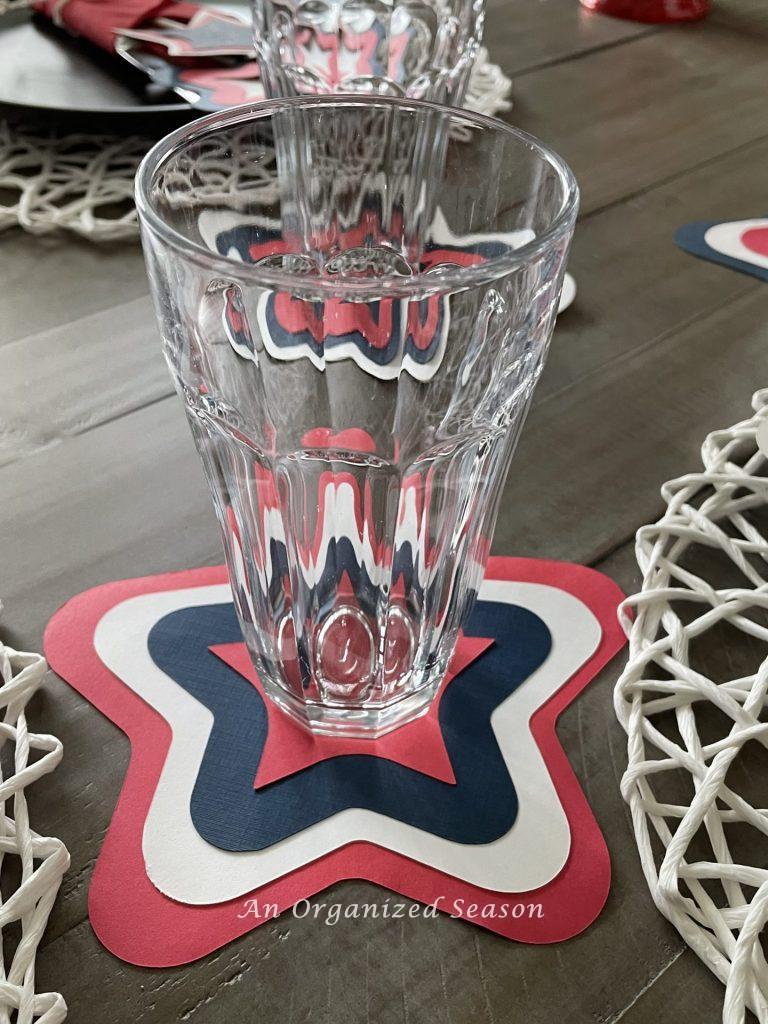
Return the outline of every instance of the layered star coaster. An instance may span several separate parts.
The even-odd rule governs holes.
[[[194,960],[344,878],[362,878],[518,941],[551,942],[567,939],[594,922],[607,896],[611,873],[605,842],[555,734],[556,717],[625,643],[615,615],[623,595],[612,581],[592,570],[564,563],[493,558],[439,695],[428,715],[376,741],[316,738],[267,701],[239,634],[225,569],[219,567],[107,584],[79,595],[58,612],[47,628],[45,647],[50,666],[131,737],[132,749],[126,780],[91,882],[89,907],[92,926],[105,946],[127,962],[164,967]]]
[[[763,280],[768,280],[768,217],[728,222],[707,221],[691,223],[680,228],[675,235],[675,241],[684,250],[696,256],[724,265],[741,272],[750,274]]]

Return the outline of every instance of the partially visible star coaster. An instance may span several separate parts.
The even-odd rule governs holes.
[[[556,717],[625,643],[614,613],[623,595],[612,581],[591,569],[564,563],[493,558],[438,698],[427,716],[375,742],[314,738],[267,701],[238,632],[225,570],[220,567],[112,583],[79,595],[62,608],[49,624],[44,647],[51,666],[131,737],[131,762],[118,804],[94,872],[89,899],[90,920],[99,938],[117,957],[146,966],[178,965],[204,955],[343,878],[362,878],[518,941],[553,942],[573,936],[596,919],[607,895],[611,874],[606,845],[555,734]]]
[[[162,17],[137,27],[115,29],[115,49],[118,54],[150,77],[156,89],[175,91],[200,111],[211,112],[235,105],[264,99],[264,91],[259,79],[259,69],[255,58],[250,21],[220,11],[190,6],[191,16],[188,21]]]
[[[158,89],[175,91],[195,108],[206,113],[214,112],[231,106],[263,100],[265,96],[264,90],[259,78],[259,69],[256,60],[244,61],[228,66],[197,64],[187,67],[176,65],[153,53],[127,49],[118,51],[147,74]]]
[[[124,37],[151,45],[165,51],[170,58],[184,58],[254,56],[253,31],[250,22],[220,11],[201,8],[196,10],[188,21],[184,22],[169,18],[159,18],[147,27],[135,28],[117,28],[117,32]]]
[[[563,312],[571,306],[576,297],[577,289],[575,278],[571,274],[566,272],[564,276],[562,291],[560,301],[558,307],[558,314]]]
[[[762,280],[768,280],[768,217],[734,221],[705,221],[692,223],[679,228],[675,235],[675,241],[682,249],[698,257],[727,266],[735,270],[752,275]]]

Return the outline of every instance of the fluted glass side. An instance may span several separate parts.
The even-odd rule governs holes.
[[[331,93],[355,93],[416,98],[461,105],[482,36],[485,0],[253,0],[254,39],[267,96],[312,95]]]
[[[373,736],[423,712],[436,692],[481,579],[504,479],[550,339],[576,208],[576,188],[566,167],[536,142],[496,121],[411,101],[312,98],[277,101],[204,119],[161,142],[143,165],[137,185],[146,256],[165,352],[211,486],[243,635],[267,693],[291,713],[319,730]]]

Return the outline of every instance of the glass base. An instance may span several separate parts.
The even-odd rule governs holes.
[[[355,707],[330,705],[302,700],[268,679],[262,680],[265,692],[270,699],[300,724],[314,733],[350,738],[374,740],[426,714],[437,693],[443,673],[436,676],[435,681],[403,695],[389,703]]]

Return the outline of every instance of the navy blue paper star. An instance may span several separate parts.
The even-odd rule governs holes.
[[[494,637],[495,643],[446,687],[439,708],[440,725],[456,779],[455,786],[375,755],[353,755],[331,758],[257,790],[253,783],[265,745],[267,716],[262,697],[251,683],[211,653],[210,647],[242,640],[232,603],[195,607],[171,613],[157,623],[149,637],[148,647],[155,664],[214,714],[214,723],[191,800],[192,819],[200,835],[215,846],[232,851],[261,850],[348,807],[372,810],[459,843],[488,844],[510,831],[519,809],[514,786],[489,721],[493,711],[544,662],[551,648],[550,632],[540,617],[523,608],[501,602],[478,601],[465,631],[468,636]]]

